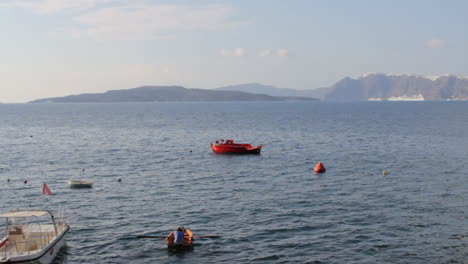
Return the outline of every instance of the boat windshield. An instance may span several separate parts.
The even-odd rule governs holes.
[[[13,211],[0,215],[0,217],[6,218],[19,217],[33,217],[33,216],[37,217],[45,215],[49,213],[48,211],[40,210],[31,210],[29,211]]]
[[[3,236],[0,239],[0,258],[8,259],[10,257],[28,255],[43,249],[53,240],[56,238],[59,233],[67,227],[64,215],[60,216],[56,219],[47,211],[13,211],[11,212],[0,215],[4,220],[1,227]]]

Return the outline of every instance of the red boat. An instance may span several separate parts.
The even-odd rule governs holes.
[[[193,243],[193,232],[190,230],[185,228],[183,229],[184,233],[184,242],[180,244],[175,244],[174,241],[174,232],[172,232],[167,236],[166,241],[167,246],[169,250],[174,251],[179,251],[188,250],[192,249]]]
[[[254,147],[250,144],[240,143],[234,143],[234,139],[227,139],[225,142],[222,138],[221,140],[214,142],[216,143],[211,143],[211,147],[213,151],[214,152],[220,154],[260,154],[261,149],[263,145],[261,145]]]

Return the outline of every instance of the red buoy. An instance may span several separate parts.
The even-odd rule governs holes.
[[[317,173],[323,173],[327,170],[326,169],[323,164],[324,163],[320,162],[314,167],[314,172]]]

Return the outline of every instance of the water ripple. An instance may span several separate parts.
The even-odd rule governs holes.
[[[0,158],[0,209],[47,207],[51,209],[66,208],[71,226],[67,245],[55,263],[341,263],[467,263],[467,206],[468,188],[466,159],[468,152],[468,105],[463,102],[417,104],[391,103],[364,103],[338,104],[314,102],[302,103],[163,103],[141,104],[50,104],[0,105],[0,146],[4,154]],[[168,252],[163,239],[138,239],[136,234],[165,235],[180,224],[195,230],[195,235],[221,235],[221,238],[201,238],[196,240],[194,250],[180,254]],[[213,155],[208,144],[216,138],[228,138],[265,145],[261,155],[245,156]],[[71,178],[83,178],[95,181],[93,189],[69,189],[65,182]],[[313,168],[318,161],[324,161],[328,171],[323,175],[313,174]],[[42,182],[47,182],[53,193],[49,198],[40,194]]]

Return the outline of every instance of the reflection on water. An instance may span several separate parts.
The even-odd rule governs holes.
[[[69,247],[66,245],[65,245],[57,252],[56,256],[53,261],[52,264],[60,264],[67,263],[68,255],[70,254],[69,251]]]

